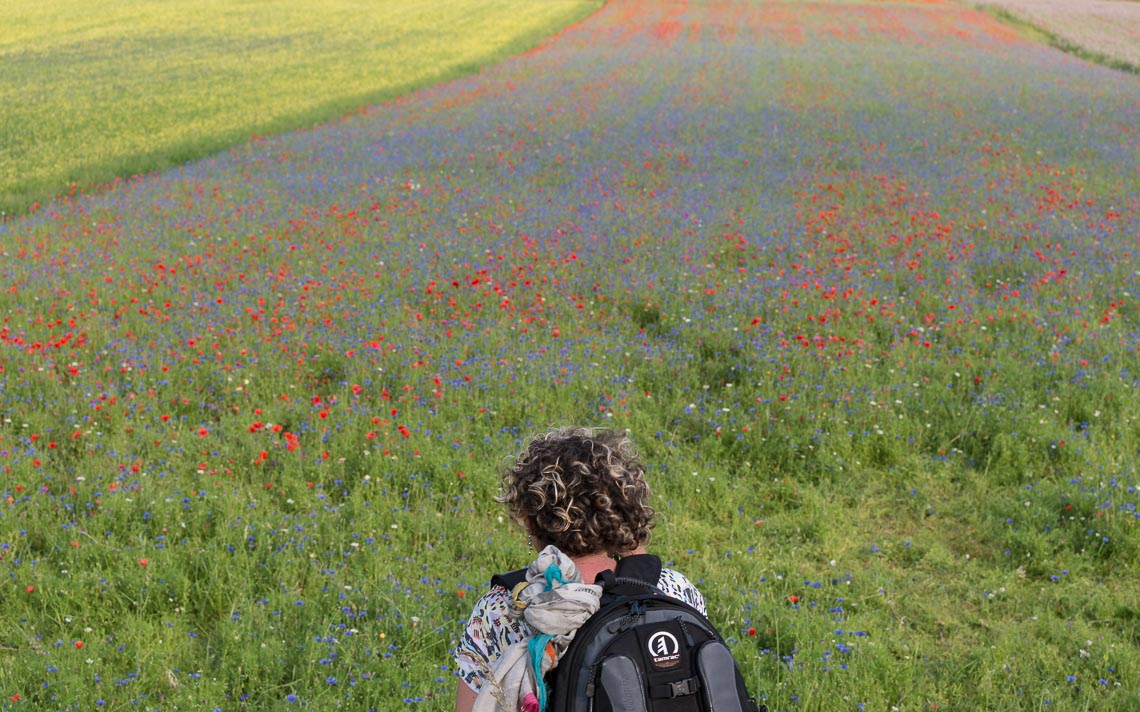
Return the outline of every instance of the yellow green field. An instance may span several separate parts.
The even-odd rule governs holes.
[[[412,89],[477,70],[479,66],[532,46],[557,28],[577,20],[603,4],[598,0],[259,0],[232,2],[225,0],[89,0],[7,0],[0,35],[0,214],[15,214],[56,193],[186,161],[262,134],[311,124]]]

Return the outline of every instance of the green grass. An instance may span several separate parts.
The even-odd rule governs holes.
[[[223,0],[95,0],[79,3],[68,0],[12,0],[6,3],[0,41],[0,216],[18,214],[55,194],[184,163],[249,139],[322,122],[371,103],[378,103],[424,86],[477,71],[480,66],[527,49],[555,30],[600,7],[601,0],[416,0],[254,1],[237,3]]]

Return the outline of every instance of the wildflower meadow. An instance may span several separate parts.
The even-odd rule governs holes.
[[[628,429],[647,466],[659,517],[650,548],[700,585],[751,686],[773,711],[1140,710],[1140,475],[1140,82],[1031,41],[987,14],[942,0],[791,2],[613,0],[534,49],[468,76],[352,112],[328,124],[257,139],[195,162],[47,202],[0,226],[0,709],[449,710],[456,686],[450,650],[491,574],[527,563],[525,538],[494,501],[501,464],[533,434],[566,423]]]

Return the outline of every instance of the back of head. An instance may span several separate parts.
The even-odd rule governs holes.
[[[649,491],[642,466],[627,435],[609,430],[569,427],[554,430],[535,438],[505,471],[499,501],[505,503],[516,520],[526,525],[542,545],[553,544],[570,556],[582,556],[595,553],[622,554],[633,551],[648,541],[654,512],[648,504]]]

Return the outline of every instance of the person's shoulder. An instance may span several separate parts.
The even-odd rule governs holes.
[[[671,588],[684,589],[691,588],[695,589],[696,587],[684,574],[674,569],[662,567],[659,583],[659,588]]]
[[[466,624],[461,647],[465,646],[473,650],[477,648],[496,657],[501,649],[525,635],[521,619],[511,615],[512,601],[511,592],[500,586],[494,585],[475,601]]]
[[[475,601],[474,608],[477,610],[500,610],[504,611],[511,606],[511,592],[501,585],[494,584]]]
[[[663,567],[661,573],[658,584],[658,588],[667,595],[689,604],[704,614],[707,610],[704,597],[694,583],[681,573],[673,569]]]

